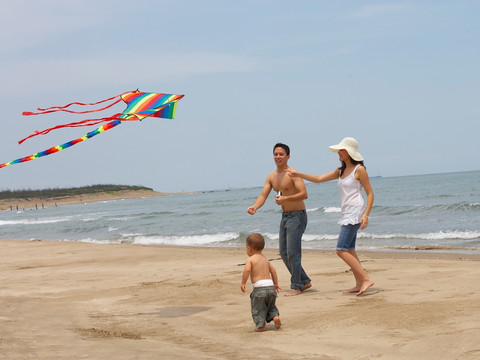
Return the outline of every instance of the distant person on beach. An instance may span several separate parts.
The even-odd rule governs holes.
[[[251,303],[251,314],[256,327],[254,331],[259,332],[266,331],[265,324],[273,321],[277,331],[281,325],[278,309],[275,304],[278,290],[280,290],[277,274],[275,268],[262,253],[265,243],[263,236],[255,232],[246,238],[246,250],[249,257],[245,265],[242,277],[241,287],[241,291],[245,293],[246,282],[250,276],[253,286],[253,290],[250,295]]]
[[[268,175],[261,193],[253,205],[246,210],[250,215],[254,215],[259,208],[264,204],[272,189],[277,193],[275,202],[282,207],[283,212],[280,224],[279,237],[279,251],[283,261],[291,275],[290,286],[291,290],[284,296],[292,296],[300,294],[305,290],[312,286],[311,281],[301,264],[302,251],[301,247],[302,237],[307,225],[307,216],[304,201],[308,197],[306,188],[302,179],[298,177],[291,177],[287,175],[288,165],[288,161],[290,157],[290,150],[288,146],[278,142],[274,147],[273,151],[274,159],[277,169]]]
[[[358,296],[362,294],[370,287],[374,284],[363,268],[357,255],[355,249],[358,229],[365,229],[368,225],[369,216],[374,200],[374,196],[366,169],[363,163],[363,158],[358,151],[358,143],[354,138],[346,137],[339,144],[330,146],[330,150],[338,153],[341,166],[331,172],[321,175],[312,175],[299,172],[292,168],[289,168],[288,174],[293,178],[299,177],[306,180],[317,183],[324,182],[337,179],[337,183],[340,191],[341,199],[341,209],[342,215],[339,223],[341,227],[336,249],[337,255],[351,268],[355,278],[356,283],[354,287],[343,292],[345,293],[354,293]],[[365,202],[361,193],[362,187],[367,195],[367,202],[365,207]]]

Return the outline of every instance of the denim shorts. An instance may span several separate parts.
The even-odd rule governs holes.
[[[336,250],[340,250],[347,251],[351,249],[355,249],[356,243],[357,233],[359,229],[361,224],[359,223],[354,225],[348,224],[350,225],[342,225],[338,239]]]

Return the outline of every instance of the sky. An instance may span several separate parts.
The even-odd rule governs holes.
[[[95,128],[62,129],[30,139],[20,145],[16,142],[37,130],[93,117],[61,113],[38,116],[22,116],[22,111],[35,111],[38,107],[59,106],[75,101],[93,102],[132,90],[186,95],[178,103],[175,120],[152,118],[137,122],[126,122],[89,140],[49,156],[0,169],[0,190],[57,188],[107,184],[141,185],[165,192],[197,191],[262,186],[268,173],[275,169],[272,152],[274,143],[283,142],[291,147],[290,166],[307,173],[322,174],[339,166],[338,156],[327,148],[347,136],[357,138],[368,173],[386,177],[479,170],[480,100],[480,1],[466,0],[397,1],[231,0],[145,0],[137,2],[118,0],[0,0],[0,103],[3,115],[0,121],[0,164],[23,157],[82,136]],[[124,110],[125,104],[119,104],[99,115],[105,117]]]

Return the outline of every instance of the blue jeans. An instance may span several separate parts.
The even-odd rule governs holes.
[[[305,210],[297,210],[299,211],[283,212],[280,224],[279,239],[279,249],[281,257],[291,275],[291,289],[301,289],[311,281],[302,267],[301,262],[301,243],[302,237],[307,225],[307,215]]]

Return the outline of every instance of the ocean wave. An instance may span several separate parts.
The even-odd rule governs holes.
[[[341,208],[339,207],[323,207],[321,208],[317,207],[319,208],[314,208],[308,209],[305,211],[313,213],[318,211],[323,210],[324,213],[339,213],[341,212]]]
[[[62,241],[72,241],[89,243],[100,244],[104,245],[115,244],[121,244],[121,241],[117,239],[118,240],[106,239],[100,239],[85,238],[78,240],[73,240],[65,239]]]
[[[401,246],[387,246],[382,249],[402,250],[406,250],[435,251],[476,251],[480,249],[477,247],[460,247],[456,246],[436,245],[414,245],[412,246],[405,245]]]
[[[448,210],[454,210],[467,211],[472,210],[476,211],[480,210],[480,203],[459,203],[457,204],[449,205]]]
[[[341,208],[339,207],[325,207],[324,210],[325,213],[339,213],[341,212]]]
[[[458,202],[459,203],[445,204],[420,204],[405,206],[376,206],[371,210],[375,214],[388,215],[392,216],[403,215],[411,213],[425,214],[436,213],[434,214],[443,213],[451,214],[458,211],[463,212],[468,212],[473,211],[475,212],[480,210],[480,203]]]
[[[302,240],[306,242],[320,241],[324,241],[337,240],[338,238],[338,234],[305,234],[302,236]]]
[[[62,222],[69,221],[73,218],[69,217],[65,217],[67,218],[62,218],[40,219],[31,219],[9,220],[0,220],[0,226],[19,225],[29,225],[50,224],[58,223]]]
[[[377,240],[382,239],[409,239],[432,240],[451,240],[456,239],[465,240],[480,239],[480,231],[440,231],[438,232],[423,233],[413,234],[400,233],[386,234],[379,234],[363,232],[358,232],[358,237],[364,239],[373,239]]]
[[[218,234],[190,235],[186,236],[144,236],[146,235],[132,237],[132,243],[136,244],[149,245],[164,245],[183,246],[208,245],[217,244],[239,238],[239,233],[220,233]]]
[[[375,233],[371,233],[360,231],[357,236],[358,238],[368,240],[389,240],[393,239],[412,240],[433,240],[437,241],[446,240],[475,240],[480,239],[480,231],[443,231],[428,233],[411,234],[405,233],[379,234]],[[324,241],[338,240],[338,233],[332,234],[305,234],[301,237],[304,242]],[[266,239],[278,241],[279,237],[278,233],[265,233],[264,235]]]

